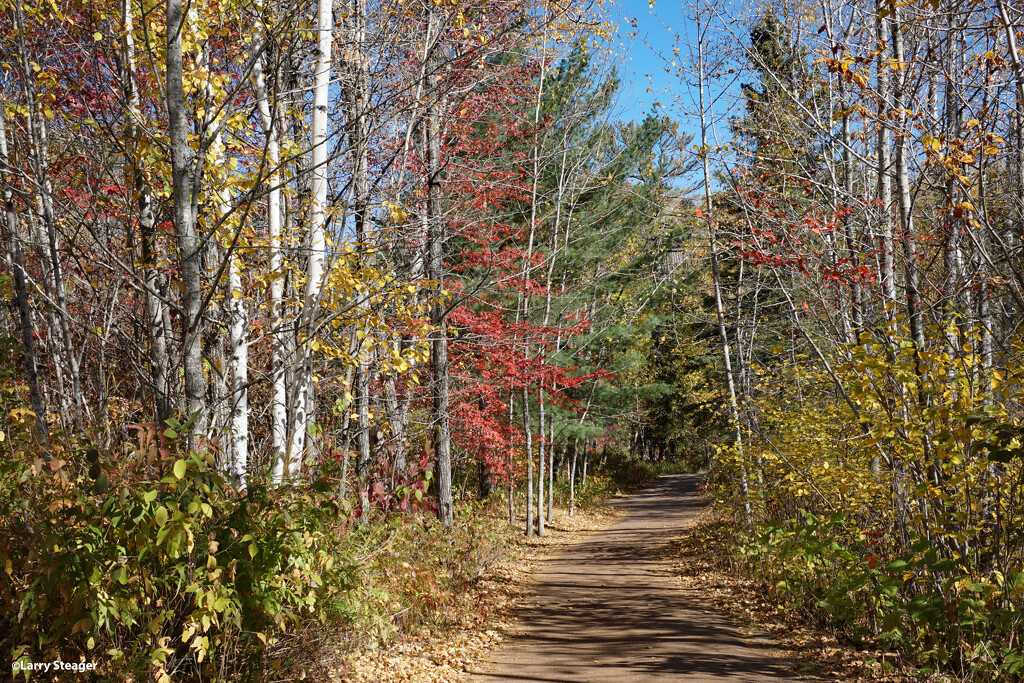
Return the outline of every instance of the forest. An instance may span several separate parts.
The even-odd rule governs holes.
[[[700,2],[674,5],[684,27],[655,42],[626,14],[668,11],[667,0],[621,6],[596,0],[0,0],[0,176],[3,255],[0,270],[0,658],[31,679],[31,662],[102,662],[93,680],[288,680],[278,667],[313,640],[373,647],[424,626],[446,630],[445,612],[505,551],[494,537],[550,537],[555,519],[669,471],[700,471],[730,571],[757,579],[767,599],[848,643],[886,650],[922,680],[1009,681],[1024,678],[1024,336],[1020,329],[1024,298],[1024,9],[1003,0],[773,0],[746,6]],[[632,120],[621,109],[632,97],[618,45],[650,41],[649,69],[672,80],[669,93]]]

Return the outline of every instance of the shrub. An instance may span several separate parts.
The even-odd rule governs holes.
[[[312,618],[327,618],[341,606],[341,595],[352,584],[352,568],[338,547],[338,509],[322,488],[270,490],[256,486],[239,495],[215,470],[209,457],[194,452],[170,458],[156,479],[110,481],[139,463],[106,461],[94,449],[43,459],[24,447],[0,464],[0,589],[0,644],[16,661],[94,661],[101,665],[100,676],[110,680],[250,677],[259,669],[264,650],[282,632]]]

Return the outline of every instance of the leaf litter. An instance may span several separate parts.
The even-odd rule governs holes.
[[[515,527],[504,526],[504,540],[508,552],[485,570],[461,597],[447,627],[434,629],[422,628],[406,634],[384,647],[373,648],[367,647],[348,652],[339,650],[326,656],[329,663],[322,679],[347,683],[460,683],[470,680],[471,672],[484,656],[520,630],[515,617],[516,611],[531,598],[534,579],[546,560],[577,541],[610,525],[624,513],[620,510],[605,506],[578,509],[571,518],[565,510],[556,509],[545,538],[523,536],[523,521],[518,519]]]
[[[818,680],[837,680],[849,682],[901,683],[912,680],[945,683],[950,680],[940,676],[924,677],[895,653],[882,650],[869,641],[858,646],[840,640],[796,611],[786,609],[772,598],[764,583],[744,575],[729,563],[731,551],[716,528],[723,523],[722,515],[708,507],[698,517],[695,522],[672,540],[667,549],[675,575],[682,589],[699,594],[713,609],[727,614],[741,626],[743,635],[748,639],[767,640],[776,647],[766,649],[775,656],[788,660],[799,674]]]

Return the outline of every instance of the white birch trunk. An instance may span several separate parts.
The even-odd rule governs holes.
[[[699,99],[701,139],[704,198],[707,226],[717,323],[729,396],[730,416],[734,424],[737,451],[741,462],[741,481],[743,500],[748,525],[752,520],[747,469],[744,460],[742,431],[740,422],[734,375],[731,360],[730,346],[725,323],[725,310],[722,296],[717,249],[717,242],[713,210],[711,183],[712,179],[708,154],[709,145],[705,95],[706,82],[704,68],[704,34],[702,30],[702,18],[699,9],[696,14],[697,34]]]
[[[307,337],[299,340],[299,352],[296,359],[294,409],[295,417],[288,456],[287,474],[291,480],[298,477],[306,447],[306,438],[316,411],[309,335],[313,334],[324,274],[328,193],[328,164],[329,152],[327,139],[329,92],[333,39],[333,17],[331,0],[318,0],[317,40],[317,54],[314,78],[314,96],[312,122],[311,189],[309,220],[307,279],[299,334]]]
[[[268,315],[271,327],[271,377],[272,383],[271,406],[271,484],[280,484],[284,476],[287,447],[287,388],[285,380],[285,356],[282,308],[283,288],[283,261],[281,235],[282,219],[281,210],[280,140],[276,116],[276,110],[272,107],[266,85],[262,61],[257,61],[254,67],[254,82],[258,108],[264,133],[267,139],[268,195],[268,209],[269,264],[272,279],[270,286]]]
[[[538,389],[538,460],[538,486],[537,509],[538,537],[545,536],[545,452],[545,435],[544,430],[545,416],[544,393],[543,382]]]
[[[229,476],[238,489],[247,488],[249,434],[248,369],[248,347],[247,334],[248,322],[241,276],[243,268],[236,246],[231,250],[228,277],[229,358],[231,411],[230,422]]]

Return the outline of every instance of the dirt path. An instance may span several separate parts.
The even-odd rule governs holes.
[[[618,502],[628,513],[610,528],[590,536],[549,561],[537,576],[534,599],[519,614],[523,631],[476,668],[473,680],[620,683],[630,681],[670,681],[732,683],[763,683],[798,680],[761,642],[741,638],[725,616],[718,614],[695,592],[684,591],[674,580],[661,555],[674,532],[692,521],[702,504],[697,494],[698,475],[676,475],[659,478],[651,488]]]

